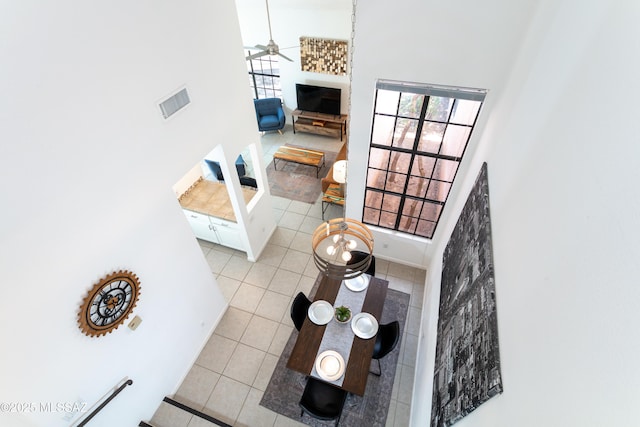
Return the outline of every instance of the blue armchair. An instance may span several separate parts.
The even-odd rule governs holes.
[[[259,131],[263,132],[268,131],[276,130],[282,135],[281,129],[283,129],[285,124],[285,116],[281,100],[278,98],[265,98],[263,99],[254,99],[254,102]]]

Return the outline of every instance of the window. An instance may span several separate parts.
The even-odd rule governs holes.
[[[255,99],[271,98],[274,97],[282,99],[280,80],[280,71],[277,56],[264,55],[264,56],[247,61],[247,65],[250,81],[250,85],[253,91]],[[245,56],[259,52],[255,51],[247,50]]]
[[[480,90],[387,81],[377,81],[364,202],[363,223],[432,239],[485,97],[486,91]]]

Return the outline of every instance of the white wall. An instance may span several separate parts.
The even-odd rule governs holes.
[[[400,0],[391,7],[382,0],[358,2],[356,9],[356,29],[349,153],[349,174],[347,190],[347,216],[357,218],[362,217],[364,190],[375,86],[376,79],[386,79],[477,88],[489,90],[485,111],[502,96],[502,88],[528,21],[533,1],[516,3],[499,0],[481,3],[465,1],[448,2]],[[375,250],[377,256],[407,264],[424,267],[428,261],[429,241],[419,238],[408,238],[399,233],[374,230],[376,243]],[[481,133],[488,112],[484,114],[472,139]],[[473,153],[474,145],[470,144],[467,153]],[[451,197],[455,199],[455,185]],[[463,164],[461,174],[465,173]]]
[[[401,46],[421,47],[420,53],[393,70],[377,59],[363,67],[378,40],[358,31],[354,81],[354,95],[364,102],[353,105],[351,143],[365,144],[370,116],[370,102],[375,77],[486,88],[490,90],[474,145],[433,243],[425,249],[428,272],[410,425],[426,426],[430,413],[442,252],[483,160],[488,163],[500,348],[504,391],[455,425],[460,427],[637,425],[637,418],[632,410],[640,395],[640,375],[635,367],[640,344],[637,338],[638,265],[639,205],[637,199],[639,140],[636,125],[640,92],[638,51],[640,6],[634,2],[531,1],[527,6],[497,1],[480,6],[468,1],[449,3],[402,1],[395,16],[376,2],[358,2],[358,29],[371,29],[382,22],[397,20],[402,42],[391,37],[383,46],[389,47],[386,61],[397,62],[400,55],[411,53]],[[438,41],[429,45],[420,34],[435,25],[442,30],[428,33]],[[463,23],[470,27],[466,34],[443,31]],[[429,20],[417,26],[413,16]],[[405,40],[419,40],[423,43],[408,44]]]
[[[351,41],[351,22],[352,0],[307,0],[303,2],[296,0],[269,0],[272,34],[282,53],[294,61],[292,62],[279,58],[281,70],[281,83],[285,108],[288,113],[297,107],[295,83],[302,83],[340,88],[342,89],[342,112],[347,114],[348,108],[349,76],[337,76],[321,73],[302,72],[300,66],[299,38],[302,36],[334,39]],[[244,46],[266,45],[270,39],[265,0],[236,0],[238,14]],[[290,115],[286,123],[291,124]]]
[[[54,2],[30,1],[2,5],[0,17],[2,32],[0,80],[1,164],[0,265],[2,296],[0,304],[0,339],[4,345],[0,356],[1,402],[94,402],[127,375],[135,381],[95,419],[96,425],[136,425],[141,420],[150,419],[162,396],[173,393],[227,306],[170,187],[217,144],[256,141],[257,128],[236,126],[230,121],[255,123],[253,107],[247,88],[242,46],[234,1],[134,2],[114,1],[100,4],[71,0]],[[116,269],[130,269],[141,278],[141,298],[133,313],[143,319],[135,333],[123,325],[106,337],[90,338],[80,333],[75,316],[85,294],[101,278]],[[192,104],[166,122],[162,120],[156,102],[184,84],[189,90]],[[61,413],[13,414],[12,425],[65,426]],[[9,415],[0,415],[0,424],[8,426]]]

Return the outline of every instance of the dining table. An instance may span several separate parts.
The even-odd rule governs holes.
[[[329,382],[342,389],[360,396],[364,395],[376,339],[375,334],[368,338],[359,338],[349,323],[341,324],[334,317],[326,324],[315,324],[307,314],[299,333],[286,367],[309,376],[324,380],[317,371],[316,364],[319,355],[328,350],[338,352],[345,362],[344,372],[339,379]],[[377,277],[363,274],[359,281],[366,280],[366,287],[355,291],[343,280],[331,278],[320,272],[314,285],[317,289],[312,301],[325,301],[334,306],[341,305],[348,300],[353,320],[360,313],[372,315],[379,325],[388,288],[388,281]]]

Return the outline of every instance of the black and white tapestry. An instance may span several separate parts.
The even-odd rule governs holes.
[[[486,162],[482,167],[443,254],[443,265],[435,362],[431,427],[450,426],[471,412],[492,397],[502,392],[498,339],[496,303],[489,207],[489,194]]]

